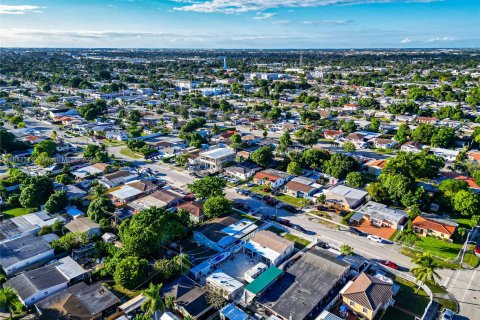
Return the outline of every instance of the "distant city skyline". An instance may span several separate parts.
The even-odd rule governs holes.
[[[0,6],[0,43],[1,47],[130,48],[258,48],[266,49],[283,48],[301,49],[365,48],[480,48],[480,1],[472,0],[272,0],[89,0],[76,1],[56,0],[4,0]]]

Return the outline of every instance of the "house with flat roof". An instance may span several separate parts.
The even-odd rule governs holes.
[[[386,227],[394,229],[399,229],[403,227],[408,218],[407,214],[404,210],[393,208],[391,208],[386,205],[372,201],[369,201],[364,205],[357,210],[358,211],[355,215],[358,223],[361,223],[361,220],[367,220],[371,224],[377,227]]]
[[[197,242],[219,252],[223,251],[243,239],[245,239],[251,235],[259,226],[263,222],[254,222],[248,219],[243,218],[237,214],[233,214],[228,216],[213,219],[206,222],[199,228],[193,231],[193,239]]]
[[[325,202],[333,206],[338,207],[345,210],[350,210],[355,208],[362,204],[368,194],[366,191],[361,190],[349,187],[345,185],[340,184],[333,187],[324,191],[325,197]]]
[[[253,317],[252,317],[241,309],[233,304],[234,303],[229,303],[220,310],[219,312],[221,320],[246,320],[253,319]]]
[[[91,165],[74,170],[71,172],[77,179],[81,179],[85,178],[89,176],[93,176],[101,173],[106,169],[108,165],[104,163],[96,163]]]
[[[244,296],[243,294],[242,300],[244,303],[249,304],[255,299],[255,297],[259,296],[283,274],[283,271],[277,267],[271,266],[245,287]]]
[[[255,303],[266,310],[267,315],[272,315],[281,319],[302,320],[306,318],[314,318],[322,311],[325,304],[327,303],[331,293],[339,289],[345,283],[349,270],[349,264],[341,260],[336,259],[335,255],[323,249],[315,247],[306,252],[295,262],[289,267],[283,273],[274,284],[270,285],[261,296],[255,299]]]
[[[247,180],[251,178],[257,172],[261,170],[261,168],[252,162],[242,162],[229,167],[224,168],[226,174],[232,177],[234,177],[243,180]]]
[[[234,278],[228,275],[220,270],[216,270],[211,274],[207,276],[206,281],[207,286],[225,299],[230,301],[234,300],[241,295],[242,291],[243,291],[244,285],[240,282]]]
[[[122,171],[112,172],[114,173],[107,174],[100,178],[98,181],[106,187],[109,188],[117,187],[118,186],[134,180],[138,179],[138,175],[129,171],[123,170]]]
[[[393,296],[393,290],[392,292],[393,285],[373,276],[361,273],[342,294],[342,300],[347,307],[360,316],[365,319],[372,320],[377,315],[380,310],[385,310],[394,303]]]
[[[86,233],[90,236],[97,235],[101,236],[101,229],[100,225],[95,222],[88,217],[79,217],[75,219],[66,224],[65,227],[67,229],[71,232],[77,232]]]
[[[214,172],[218,172],[224,169],[227,165],[235,160],[235,151],[229,148],[219,148],[210,150],[203,152],[199,154],[199,162],[201,166],[205,168]]]
[[[38,236],[29,235],[18,238],[16,238],[10,241],[0,244],[0,265],[7,276],[11,276],[15,274],[46,262],[50,260],[54,257],[54,250],[46,240]]]
[[[174,190],[160,189],[144,197],[139,198],[127,204],[137,212],[153,207],[164,208],[169,208],[174,207],[180,204],[186,197],[185,195],[175,191]]]
[[[268,265],[278,266],[278,265],[292,254],[294,250],[294,242],[288,240],[268,230],[262,230],[255,233],[244,245],[244,251],[254,256],[259,258]]]
[[[36,319],[45,320],[56,319],[60,320],[75,319],[97,319],[101,318],[116,306],[121,301],[116,296],[99,282],[90,285],[80,282],[61,291],[43,300],[35,305],[40,316]]]

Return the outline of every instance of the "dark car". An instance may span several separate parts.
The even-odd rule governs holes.
[[[359,230],[355,228],[351,227],[349,227],[348,232],[349,232],[356,235],[364,235],[362,234],[364,233]]]
[[[284,206],[285,210],[286,210],[293,213],[297,213],[298,211],[298,209],[293,206],[289,205],[286,205]]]
[[[291,227],[292,225],[292,223],[288,220],[280,218],[277,218],[276,221],[281,224],[286,226]]]
[[[298,225],[293,225],[293,229],[297,230],[298,231],[306,234],[307,232],[307,230],[302,227]]]

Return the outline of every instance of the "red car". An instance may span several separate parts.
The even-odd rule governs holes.
[[[393,269],[398,270],[398,265],[391,261],[385,260],[387,261],[382,261],[380,262],[381,264]]]
[[[474,249],[474,253],[479,256],[480,256],[480,244],[476,244],[478,245],[475,245]]]

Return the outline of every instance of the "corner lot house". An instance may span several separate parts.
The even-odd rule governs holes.
[[[235,153],[232,149],[228,148],[219,148],[200,153],[200,160],[199,158],[200,165],[214,172],[217,172],[222,170],[230,163],[234,161],[235,157]]]
[[[257,256],[268,265],[278,266],[283,261],[291,255],[294,249],[294,243],[270,231],[262,230],[263,231],[256,232],[244,246],[244,250],[254,256]]]
[[[54,251],[46,240],[38,236],[28,235],[23,237],[17,238],[0,245],[0,263],[6,275],[10,276],[39,264],[44,263],[50,260],[54,257]]]
[[[261,168],[251,162],[244,162],[236,165],[225,168],[225,173],[230,176],[243,180],[247,180],[251,178],[254,174],[260,170],[261,170]]]
[[[433,236],[450,240],[459,224],[453,221],[447,220],[435,215],[426,214],[417,216],[412,222],[412,226],[415,231],[422,236]]]
[[[266,169],[255,174],[253,181],[257,184],[267,186],[273,189],[279,188],[289,181],[293,176],[285,172],[279,170],[273,169]]]
[[[304,177],[296,177],[285,184],[284,190],[286,194],[299,198],[307,198],[313,196],[316,192],[321,186],[315,183],[316,182],[312,179]]]
[[[343,302],[354,312],[363,318],[371,320],[375,317],[380,310],[385,310],[394,303],[393,299],[392,284],[383,281],[373,276],[362,273],[353,282],[343,293],[342,298]]]

